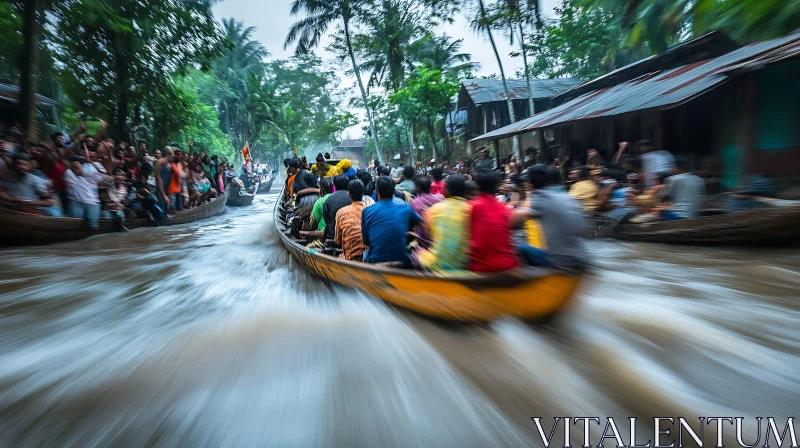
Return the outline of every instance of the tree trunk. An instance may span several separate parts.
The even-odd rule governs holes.
[[[41,32],[41,23],[43,11],[43,0],[23,0],[23,46],[19,63],[21,79],[20,84],[19,110],[21,129],[24,140],[23,144],[27,147],[28,142],[34,139],[36,124],[36,93],[39,68],[39,39]]]
[[[426,124],[433,146],[432,151],[432,158],[439,162],[438,153],[438,149],[436,141],[436,134],[434,126],[432,122],[428,119]]]
[[[533,116],[535,113],[535,108],[533,94],[531,87],[531,83],[529,69],[526,52],[525,43],[525,38],[524,29],[522,24],[520,21],[519,25],[520,41],[520,45],[523,59],[524,69],[528,92],[529,112],[529,116]]]
[[[366,92],[360,76],[360,71],[356,62],[352,46],[349,28],[349,17],[345,16],[343,19],[345,39],[346,39],[347,50],[350,57],[357,83],[359,87],[370,128],[371,135],[373,140],[378,161],[382,164],[383,162],[377,135],[369,105]]]
[[[486,13],[483,0],[479,0],[479,6],[482,22],[484,22],[485,30],[488,36],[498,64],[504,89],[506,95],[510,121],[512,123],[517,122],[511,97],[506,78],[502,62],[494,39],[490,28],[486,22]],[[518,161],[521,160],[521,154],[518,135],[513,137],[513,149]]]

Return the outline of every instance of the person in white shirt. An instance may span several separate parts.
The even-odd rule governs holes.
[[[675,157],[668,150],[655,150],[649,140],[642,140],[636,144],[641,152],[642,170],[645,177],[645,183],[647,187],[652,187],[655,182],[656,176],[660,174],[669,174],[673,173],[676,167]]]
[[[101,207],[99,198],[98,185],[107,184],[113,181],[112,177],[107,175],[103,167],[95,163],[81,163],[82,159],[78,157],[73,157],[70,162],[69,169],[65,171],[64,178],[67,188],[67,196],[69,200],[66,212],[69,217],[85,219],[91,229],[98,229]]]

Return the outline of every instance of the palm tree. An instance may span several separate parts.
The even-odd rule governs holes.
[[[525,27],[533,24],[537,30],[542,30],[543,24],[539,0],[502,0],[498,5],[503,18],[499,21],[508,29],[510,45],[514,45],[515,36],[518,31],[519,35],[519,43],[523,62],[528,94],[529,116],[535,115],[535,108],[531,83],[525,43],[526,42]]]
[[[478,68],[478,64],[471,61],[471,55],[467,53],[462,53],[461,48],[463,44],[463,39],[452,40],[445,34],[439,36],[435,36],[427,34],[413,44],[412,49],[415,59],[432,70],[438,70],[445,74],[447,78],[457,79],[462,75]]]
[[[517,121],[509,89],[502,62],[492,33],[493,22],[489,19],[485,5],[483,0],[477,0],[478,4],[478,16],[473,20],[472,24],[475,29],[479,31],[485,32],[489,39],[498,64],[506,98],[509,114],[510,122],[513,123]],[[518,161],[522,159],[519,142],[519,137],[513,136],[513,149]]]
[[[320,43],[321,38],[330,26],[341,21],[345,40],[346,48],[361,95],[368,120],[371,134],[374,143],[378,161],[382,163],[382,158],[377,135],[365,88],[361,79],[359,66],[356,61],[353,49],[352,34],[352,27],[359,18],[363,16],[365,8],[371,3],[367,0],[294,0],[291,9],[291,15],[295,16],[305,12],[306,17],[293,24],[288,33],[284,45],[284,50],[297,41],[296,54],[301,55],[309,52]]]
[[[271,116],[270,91],[264,80],[266,67],[263,59],[270,54],[260,43],[252,38],[255,31],[255,27],[245,27],[243,23],[232,19],[223,19],[223,31],[228,44],[220,57],[214,63],[213,72],[222,82],[222,86],[216,93],[216,103],[219,111],[221,127],[229,137],[233,146],[240,149],[246,141],[254,141],[265,124],[271,121]]]

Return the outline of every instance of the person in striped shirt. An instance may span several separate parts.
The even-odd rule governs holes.
[[[334,241],[342,247],[343,252],[339,257],[349,260],[354,260],[361,261],[363,257],[363,253],[368,247],[363,243],[361,226],[362,222],[362,215],[365,205],[362,199],[364,188],[364,183],[360,180],[356,179],[349,182],[347,188],[351,204],[342,208],[337,211],[335,219],[335,232]]]

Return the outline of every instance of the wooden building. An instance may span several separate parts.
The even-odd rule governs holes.
[[[464,122],[464,135],[467,142],[474,138],[486,133],[503,127],[511,123],[507,104],[505,91],[502,80],[480,79],[467,79],[462,82],[458,98],[457,110],[466,112],[466,117],[462,118]],[[558,78],[560,79],[531,80],[531,87],[533,94],[535,111],[543,111],[549,109],[551,105],[551,98],[580,84],[581,80],[574,78]],[[517,121],[529,117],[529,98],[526,80],[512,79],[507,81]],[[468,143],[467,148],[468,155],[472,153],[473,148]]]
[[[369,164],[364,159],[363,151],[368,146],[368,139],[345,139],[332,151],[331,155],[333,159],[340,160],[345,158],[350,160],[353,167],[356,168],[364,168]]]
[[[547,149],[546,158],[570,156],[573,164],[585,163],[587,149],[596,149],[609,161],[622,141],[634,142],[648,138],[657,149],[665,149],[688,158],[693,165],[719,180],[723,188],[735,188],[747,173],[779,177],[800,176],[800,76],[800,33],[736,48],[722,35],[714,33],[677,46],[660,55],[643,60],[591,81],[551,99],[553,108],[527,119],[483,135],[473,140],[474,144],[490,141],[506,140],[515,135],[536,135]]]

